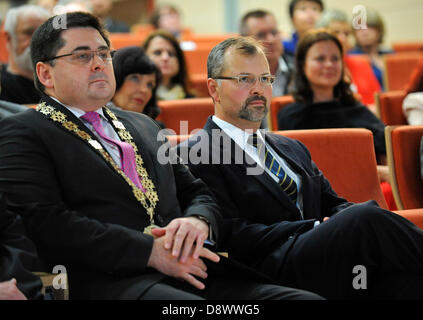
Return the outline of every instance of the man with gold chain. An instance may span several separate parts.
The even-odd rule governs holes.
[[[37,108],[6,119],[0,125],[0,190],[8,196],[10,206],[22,215],[30,237],[34,240],[41,258],[50,268],[55,265],[64,265],[68,273],[70,298],[89,299],[320,299],[311,293],[265,283],[268,279],[246,267],[219,256],[203,246],[205,240],[219,240],[220,218],[218,208],[205,184],[192,176],[187,167],[181,164],[158,164],[157,153],[162,144],[157,137],[160,129],[153,121],[141,114],[122,111],[111,111],[103,106],[113,97],[115,85],[109,40],[97,19],[88,13],[77,12],[51,18],[35,31],[31,44],[31,52],[35,73],[35,85],[44,94]]]

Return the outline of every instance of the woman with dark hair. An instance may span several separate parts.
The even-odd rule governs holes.
[[[154,63],[150,60],[141,47],[134,46],[123,48],[117,51],[113,57],[113,65],[116,82],[116,91],[112,101],[113,106],[126,110],[143,113],[154,119],[159,115],[160,110],[157,104],[156,94],[157,84],[160,83],[161,76],[160,72]]]
[[[194,97],[188,90],[188,78],[186,64],[182,50],[177,39],[168,32],[163,30],[158,30],[151,33],[144,42],[143,46],[147,55],[156,65],[160,70],[162,74],[162,78],[157,91],[158,100],[174,100]]]
[[[343,48],[336,35],[325,29],[317,29],[309,32],[300,40],[296,53],[296,72],[293,78],[293,94],[296,102],[280,110],[278,117],[278,130],[334,128],[367,128],[373,132],[375,149],[378,162],[378,170],[380,181],[384,183],[385,196],[391,209],[395,207],[389,184],[387,184],[389,177],[386,162],[386,152],[384,134],[384,125],[370,110],[355,99],[350,89],[350,85],[345,80],[344,75]]]

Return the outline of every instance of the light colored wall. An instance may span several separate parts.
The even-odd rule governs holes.
[[[341,0],[324,0],[325,8],[335,8],[344,10],[351,18],[354,5],[360,5],[370,6],[377,10],[382,16],[385,23],[386,31],[385,44],[389,46],[392,42],[405,41],[423,41],[423,0],[417,0]],[[225,32],[224,16],[223,11],[225,7],[224,1],[232,1],[230,0],[214,0],[210,1],[198,0],[157,0],[156,3],[171,3],[178,7],[183,14],[183,18],[184,24],[191,27],[196,33],[220,33]],[[239,14],[233,18],[238,21],[243,14],[250,10],[254,9],[263,8],[274,13],[278,20],[280,29],[285,32],[290,33],[292,30],[288,12],[288,8],[289,0],[238,0]]]

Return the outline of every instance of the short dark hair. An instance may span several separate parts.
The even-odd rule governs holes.
[[[293,93],[295,100],[307,103],[312,103],[313,99],[313,92],[308,79],[307,78],[304,71],[307,54],[312,45],[322,41],[333,41],[339,49],[342,60],[343,53],[343,49],[342,45],[338,39],[337,36],[327,29],[322,28],[308,31],[301,39],[297,45],[295,61],[295,70],[293,80]],[[350,83],[346,82],[344,78],[344,73],[342,69],[341,79],[334,88],[334,97],[339,100],[342,104],[349,105],[354,105],[356,101],[350,89]]]
[[[212,49],[208,56],[207,63],[207,78],[215,78],[221,76],[225,66],[225,55],[226,51],[230,48],[234,48],[238,52],[242,54],[247,56],[251,56],[259,53],[264,51],[262,46],[257,40],[252,37],[232,37],[234,38],[229,38],[221,42]]]
[[[255,11],[250,11],[248,12],[242,17],[240,25],[240,30],[239,32],[241,36],[247,36],[249,35],[249,31],[247,27],[247,20],[251,18],[263,18],[269,15],[272,16],[274,16],[271,12],[263,10],[253,10]]]
[[[320,0],[291,0],[291,1],[289,5],[289,14],[291,19],[293,18],[293,14],[294,14],[295,7],[299,2],[304,1],[313,2],[319,5],[322,12],[324,9],[324,5],[322,1]]]
[[[157,6],[150,18],[150,24],[154,26],[155,29],[159,29],[160,28],[159,24],[159,20],[160,20],[162,14],[162,10],[165,8],[169,9],[170,12],[180,15],[180,13],[178,9],[174,6],[169,4],[163,4],[158,6]]]
[[[108,38],[108,33],[98,19],[91,14],[84,12],[72,12],[61,15],[58,15],[51,17],[45,22],[37,28],[32,37],[30,46],[32,63],[34,71],[34,85],[39,91],[44,92],[45,87],[39,80],[36,71],[36,65],[38,62],[47,60],[57,55],[57,52],[66,44],[61,35],[63,31],[73,28],[93,28],[97,30],[110,48],[110,42]],[[55,60],[47,62],[54,66]],[[61,28],[63,24],[65,28]]]
[[[186,63],[183,52],[178,41],[170,32],[160,29],[155,31],[151,32],[144,42],[142,46],[147,51],[150,44],[153,39],[157,37],[161,37],[170,43],[175,51],[179,66],[179,71],[171,80],[171,84],[179,84],[183,87],[184,91],[187,95],[190,94],[188,88],[189,85],[188,82],[189,81]]]
[[[142,112],[154,119],[157,117],[160,111],[157,105],[156,91],[157,87],[161,80],[161,73],[157,66],[150,60],[143,49],[143,48],[136,46],[130,46],[118,50],[113,57],[113,66],[116,82],[116,92],[120,89],[124,82],[126,77],[130,74],[155,74],[156,85],[152,91],[152,96]]]

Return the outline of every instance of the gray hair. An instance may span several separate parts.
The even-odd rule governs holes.
[[[343,11],[336,9],[328,9],[323,12],[319,20],[316,24],[316,28],[328,28],[331,22],[342,22],[349,23],[349,20],[347,16]]]
[[[251,37],[238,37],[234,38],[229,38],[223,41],[214,47],[211,51],[208,56],[207,63],[207,68],[208,78],[214,78],[219,77],[222,73],[224,68],[225,60],[225,54],[229,48],[234,48],[235,50],[243,55],[249,56],[264,52],[262,45],[258,41]]]
[[[40,6],[29,4],[31,5],[24,5],[14,8],[10,8],[7,12],[5,19],[4,26],[4,30],[12,37],[12,41],[16,41],[16,28],[18,21],[21,16],[36,16],[42,18],[48,19],[51,15],[48,10]]]

